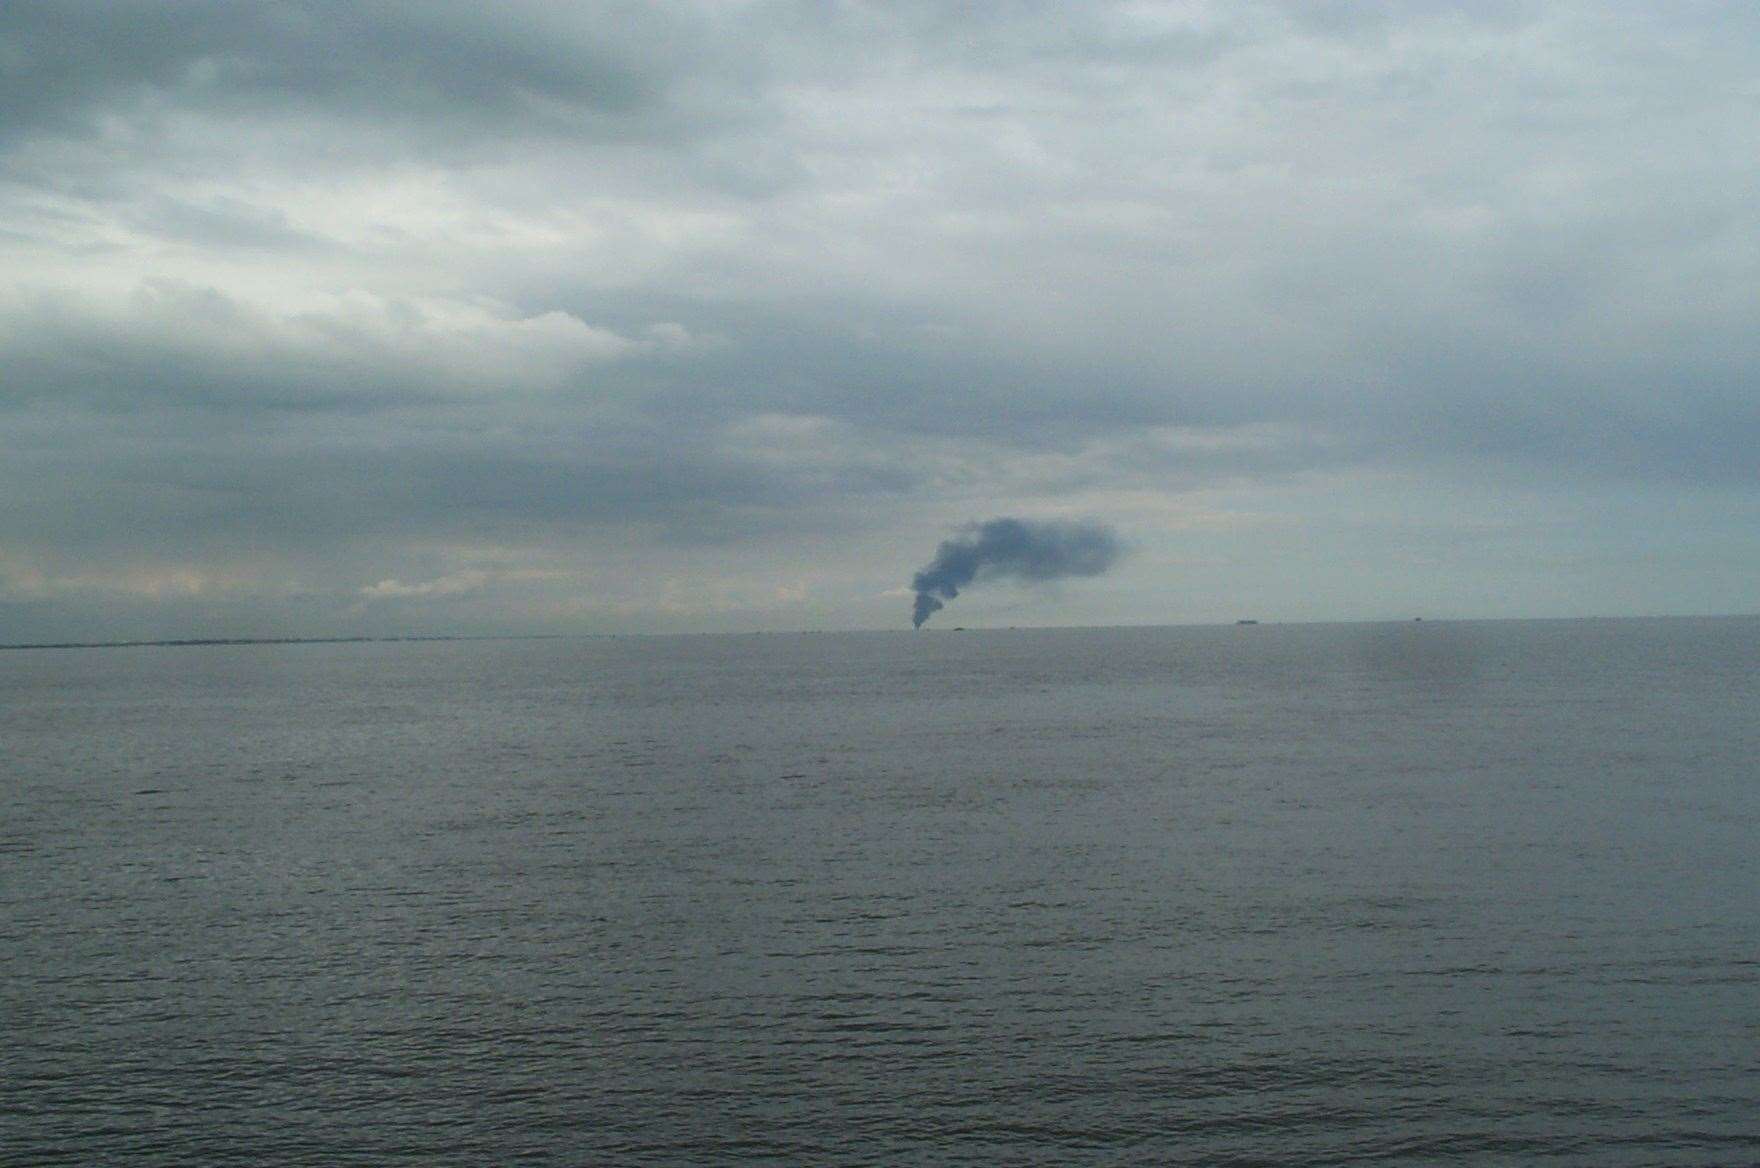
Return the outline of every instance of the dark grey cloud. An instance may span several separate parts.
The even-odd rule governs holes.
[[[567,11],[550,4],[477,5],[297,2],[267,6],[195,1],[166,4],[127,0],[102,6],[23,0],[0,13],[5,68],[0,73],[0,110],[9,133],[97,134],[106,115],[187,109],[212,116],[389,121],[427,136],[452,126],[485,134],[556,132],[622,135],[662,112],[702,30],[642,4]]]

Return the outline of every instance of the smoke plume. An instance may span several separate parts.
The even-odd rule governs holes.
[[[1065,577],[1102,575],[1122,553],[1122,543],[1110,527],[1096,522],[1037,521],[1000,518],[969,526],[961,538],[941,542],[932,562],[916,573],[911,584],[916,593],[912,626],[920,628],[932,615],[974,581],[1008,578],[1030,581],[1047,581]]]

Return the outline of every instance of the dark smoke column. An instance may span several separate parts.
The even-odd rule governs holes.
[[[1070,577],[1096,577],[1110,568],[1122,552],[1122,543],[1112,529],[1095,521],[1038,521],[1000,518],[969,526],[962,537],[941,543],[932,562],[915,574],[911,585],[916,593],[912,621],[917,629],[974,581],[1007,578],[1038,582]]]

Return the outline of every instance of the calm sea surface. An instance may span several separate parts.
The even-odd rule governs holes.
[[[1760,619],[864,634],[0,652],[0,1161],[9,1164],[1274,1164],[1411,1163],[1750,1164],[1760,1160]]]

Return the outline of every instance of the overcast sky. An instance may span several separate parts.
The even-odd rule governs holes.
[[[1058,585],[1000,583],[962,595],[944,623],[1017,625],[1732,612],[1760,609],[1760,7],[1738,3],[1612,3],[638,4],[6,2],[0,26],[0,641],[196,636],[910,627],[910,577],[962,523],[999,516],[1110,522],[1130,548],[1110,575]]]

